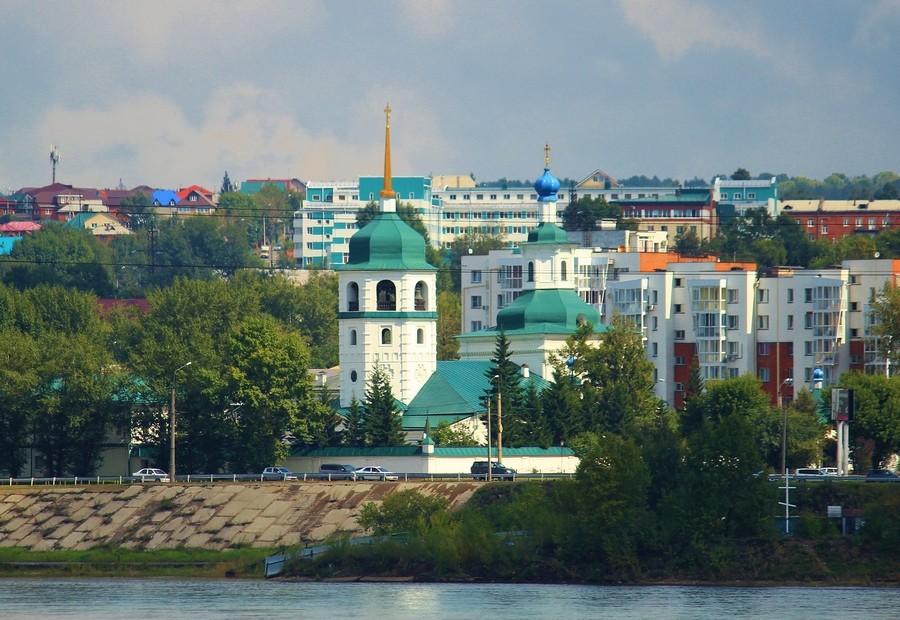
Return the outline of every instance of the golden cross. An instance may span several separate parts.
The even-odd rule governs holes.
[[[550,150],[549,143],[545,143],[544,151],[545,153],[545,167],[549,168],[549,162]]]

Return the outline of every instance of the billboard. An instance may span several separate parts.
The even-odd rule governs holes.
[[[852,421],[855,413],[854,390],[846,388],[834,388],[832,391],[832,420],[839,422]]]

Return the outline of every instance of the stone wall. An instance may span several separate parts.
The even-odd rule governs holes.
[[[55,487],[0,487],[0,547],[25,547],[36,550],[65,549],[83,549],[103,545],[117,545],[128,548],[153,549],[184,547],[224,549],[240,545],[271,548],[318,542],[339,531],[357,533],[356,516],[364,502],[379,501],[386,495],[410,487],[426,495],[447,497],[453,509],[465,503],[478,486],[472,482],[348,482],[279,482],[236,484],[153,484],[121,486]]]

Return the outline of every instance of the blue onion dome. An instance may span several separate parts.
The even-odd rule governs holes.
[[[538,202],[555,202],[557,199],[557,194],[560,188],[560,181],[550,173],[549,167],[545,167],[542,176],[538,178],[534,185],[534,188],[538,195]]]
[[[824,380],[824,371],[820,367],[816,367],[813,371],[812,377],[814,382],[820,382]]]

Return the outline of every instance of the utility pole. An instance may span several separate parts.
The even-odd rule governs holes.
[[[497,443],[498,451],[498,463],[502,463],[502,434],[503,430],[502,423],[502,405],[500,383],[498,375],[497,411],[498,420],[497,425],[498,439]]]
[[[52,165],[52,183],[55,184],[56,180],[56,167],[60,157],[60,152],[59,147],[55,145],[51,145],[50,150],[50,158]]]

